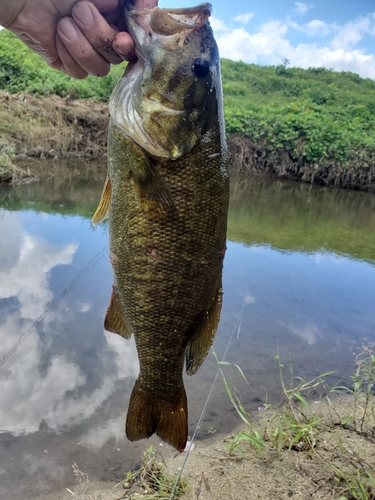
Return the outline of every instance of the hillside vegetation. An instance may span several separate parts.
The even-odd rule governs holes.
[[[375,82],[349,72],[335,72],[323,68],[299,69],[284,66],[264,67],[226,60],[222,60],[222,72],[227,133],[236,138],[232,150],[236,158],[233,164],[237,170],[249,172],[267,170],[280,175],[295,177],[310,182],[331,183],[328,171],[334,171],[335,184],[368,189],[369,185],[375,184]],[[3,29],[0,33],[0,91],[11,93],[27,93],[39,96],[52,94],[71,99],[88,99],[105,103],[124,69],[124,65],[113,67],[109,75],[101,79],[89,77],[85,80],[78,81],[51,69],[35,54],[28,49],[12,34]],[[352,174],[348,182],[348,170],[359,170],[363,186],[357,186]],[[0,134],[5,134],[3,127]]]
[[[337,73],[323,68],[311,68],[307,70],[285,67],[281,65],[276,67],[263,67],[222,60],[227,132],[243,132],[257,142],[265,143],[270,150],[284,149],[296,160],[305,160],[318,164],[323,161],[331,161],[346,165],[353,161],[359,162],[362,167],[372,165],[375,157],[375,81],[368,79],[363,79],[354,73],[346,72]]]

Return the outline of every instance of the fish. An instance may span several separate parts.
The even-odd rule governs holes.
[[[125,17],[128,30],[135,43],[136,62],[129,63],[111,96],[109,105],[110,117],[108,136],[108,173],[99,205],[93,217],[93,225],[109,218],[110,260],[113,268],[114,282],[111,299],[104,322],[105,329],[128,339],[134,334],[140,369],[130,397],[126,422],[126,437],[132,441],[150,437],[154,433],[181,452],[186,446],[188,431],[188,409],[183,377],[184,363],[188,375],[195,374],[207,356],[217,331],[222,304],[222,269],[225,255],[229,184],[219,53],[209,21],[212,6],[207,3],[185,9],[137,8],[126,2]]]

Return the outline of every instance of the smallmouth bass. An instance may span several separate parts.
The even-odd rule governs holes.
[[[188,418],[187,401],[182,375],[185,359],[187,374],[193,375],[202,364],[212,344],[219,322],[222,300],[222,270],[225,251],[229,184],[222,98],[219,53],[208,21],[212,6],[206,3],[193,8],[183,9],[144,9],[125,6],[125,21],[136,46],[137,62],[129,64],[110,99],[110,120],[108,142],[108,174],[99,206],[93,217],[94,225],[109,215],[110,257],[114,275],[114,286],[104,325],[107,330],[128,338],[134,333],[141,370],[130,397],[125,434],[132,441],[149,437],[154,433],[180,451],[186,447]]]

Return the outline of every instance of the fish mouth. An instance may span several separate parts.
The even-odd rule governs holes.
[[[212,7],[210,3],[204,3],[194,7],[189,8],[167,9],[163,9],[156,7],[152,9],[141,9],[130,6],[125,6],[125,15],[129,17],[136,24],[144,30],[149,32],[150,37],[155,36],[166,36],[181,35],[185,32],[190,32],[208,23],[209,18],[211,15]]]

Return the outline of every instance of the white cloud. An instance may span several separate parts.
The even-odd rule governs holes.
[[[286,22],[287,26],[299,32],[301,32],[309,36],[325,36],[336,33],[339,29],[336,23],[327,23],[323,21],[319,20],[312,20],[305,24],[300,24],[296,22],[289,18],[287,18]]]
[[[229,32],[230,30],[230,28],[222,21],[214,16],[213,15],[210,19],[210,24],[215,33],[222,32]]]
[[[326,36],[336,31],[338,26],[334,23],[327,23],[323,21],[317,20],[313,20],[311,21],[305,25],[305,31],[308,35],[313,36]]]
[[[374,21],[373,16],[368,16],[366,17],[362,17],[354,22],[348,23],[340,29],[336,36],[332,39],[331,45],[333,49],[344,49],[349,50],[359,43],[365,35],[374,35],[375,25]]]
[[[350,71],[359,74],[363,77],[375,78],[375,55],[368,54],[363,50],[354,47],[366,35],[375,35],[375,15],[371,14],[354,22],[341,26],[334,23],[330,24],[319,20],[314,20],[302,25],[296,23],[289,19],[283,22],[274,20],[260,26],[256,31],[252,32],[244,27],[233,29],[220,20],[215,20],[220,28],[217,32],[216,37],[222,57],[234,60],[241,60],[247,63],[275,65],[280,64],[283,58],[288,57],[291,67],[300,67],[306,69],[310,67],[322,67],[331,68],[337,71]],[[326,38],[323,42],[292,44],[288,35],[294,29],[303,32],[308,35],[317,37],[332,35],[331,40]]]
[[[244,14],[241,14],[235,17],[234,20],[241,23],[246,24],[254,17],[254,13],[248,13]]]
[[[230,32],[218,36],[217,41],[219,45],[221,56],[227,58],[235,60],[240,60],[250,63],[259,63],[259,56],[266,56],[272,58],[274,53],[281,51],[284,57],[290,49],[290,42],[283,37],[287,31],[287,26],[283,25],[277,21],[272,21],[263,25],[257,33],[251,34],[243,28],[236,29]]]
[[[308,4],[300,2],[295,2],[295,8],[293,9],[297,14],[304,15],[314,6],[312,4]]]

